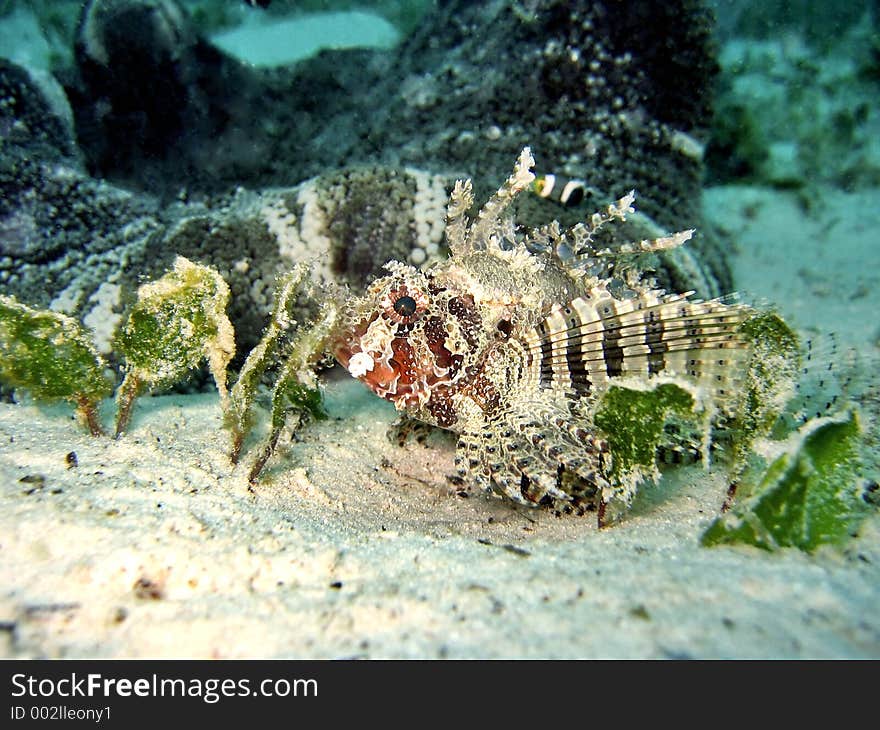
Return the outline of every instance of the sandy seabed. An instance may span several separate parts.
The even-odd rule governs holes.
[[[791,549],[772,554],[748,547],[702,548],[698,540],[725,498],[725,476],[694,465],[667,473],[659,486],[646,489],[621,524],[599,532],[593,515],[559,517],[460,489],[450,481],[454,441],[441,431],[400,446],[385,437],[395,411],[348,378],[335,374],[326,388],[331,419],[316,424],[282,447],[259,486],[249,490],[246,475],[253,448],[236,470],[230,464],[216,395],[154,397],[140,400],[130,432],[121,440],[88,437],[73,421],[69,409],[3,404],[0,414],[0,654],[15,657],[880,657],[880,518],[871,518],[847,546],[807,555]],[[792,195],[753,188],[717,188],[705,194],[710,216],[738,240],[735,268],[739,287],[774,303],[799,329],[839,332],[843,342],[871,355],[878,337],[875,298],[880,282],[880,194],[828,194],[820,211],[807,218]]]

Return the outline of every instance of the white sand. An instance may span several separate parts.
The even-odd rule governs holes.
[[[0,628],[0,653],[6,656],[92,657],[880,657],[880,520],[872,519],[850,545],[809,556],[790,549],[772,555],[752,548],[701,548],[697,540],[725,497],[724,477],[691,466],[644,493],[622,524],[599,532],[592,516],[559,518],[478,495],[461,498],[444,476],[452,472],[452,441],[441,432],[401,448],[385,439],[393,410],[343,375],[328,387],[328,405],[335,419],[318,424],[281,449],[259,488],[249,492],[244,475],[253,449],[237,471],[229,465],[216,396],[167,396],[140,401],[129,435],[120,441],[88,437],[72,422],[68,408],[0,405]],[[877,253],[878,201],[864,196],[831,196],[817,221],[798,216],[789,195],[744,189],[709,191],[706,199],[741,241],[736,270],[745,289],[774,300],[800,325],[837,328],[865,350],[876,334],[876,261],[857,266],[853,258]],[[68,468],[65,455],[75,450],[79,466]],[[823,244],[821,231],[835,231]]]

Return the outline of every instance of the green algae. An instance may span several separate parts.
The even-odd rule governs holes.
[[[617,512],[631,504],[640,483],[648,480],[656,482],[659,472],[657,464],[658,450],[672,448],[708,454],[710,446],[721,446],[715,453],[731,474],[731,481],[738,482],[755,461],[754,446],[756,441],[767,436],[778,424],[793,393],[800,368],[800,346],[797,336],[776,313],[754,312],[740,327],[739,333],[749,345],[749,358],[745,365],[741,388],[724,407],[723,417],[718,420],[715,407],[705,403],[705,396],[685,379],[617,385],[612,385],[597,404],[593,421],[607,438],[611,455],[611,465],[608,473],[612,486],[602,498],[607,503],[616,502]]]
[[[862,433],[856,412],[852,409],[840,417],[818,419],[804,427],[787,449],[768,466],[750,495],[712,523],[702,536],[702,545],[746,544],[769,550],[792,546],[811,553],[823,544],[837,544],[848,538],[869,511],[861,453]]]
[[[750,344],[751,352],[744,389],[743,399],[737,415],[730,425],[738,445],[738,456],[743,462],[754,440],[771,432],[794,392],[801,361],[800,343],[797,336],[779,315],[771,311],[756,313],[741,325],[740,332]]]
[[[595,423],[607,436],[612,456],[612,476],[621,481],[629,479],[633,475],[649,474],[655,472],[657,451],[664,439],[664,427],[673,415],[691,418],[696,404],[693,395],[681,387],[672,383],[663,383],[649,390],[640,390],[617,386],[610,387],[602,399],[595,416]]]
[[[255,482],[274,450],[279,437],[289,418],[296,420],[295,429],[307,421],[326,418],[321,390],[315,370],[322,358],[339,312],[336,297],[325,291],[319,294],[317,286],[309,278],[309,267],[297,265],[278,279],[270,321],[257,345],[248,356],[231,393],[226,423],[232,434],[231,460],[237,464],[244,441],[253,425],[252,409],[257,387],[267,370],[277,359],[283,340],[285,345],[283,360],[278,368],[272,393],[271,422],[270,429],[249,472],[249,482]],[[321,302],[316,315],[309,323],[301,324],[293,320],[291,312],[296,297],[303,293]]]
[[[94,435],[102,432],[97,413],[97,403],[112,391],[112,386],[105,373],[105,365],[89,334],[81,324],[73,318],[55,312],[33,309],[8,296],[0,296],[0,380],[13,387],[27,390],[35,399],[48,402],[66,400],[76,404],[78,412]]]
[[[275,361],[285,335],[296,323],[291,313],[296,298],[303,288],[308,268],[302,265],[295,265],[291,270],[279,276],[275,288],[272,311],[269,320],[258,343],[249,353],[230,392],[230,407],[226,413],[225,424],[232,434],[232,445],[231,456],[233,463],[237,463],[245,438],[253,426],[254,418],[252,410],[258,387],[267,370]]]
[[[225,313],[230,289],[219,273],[209,267],[193,263],[180,256],[174,262],[173,269],[158,280],[139,287],[137,300],[128,318],[115,337],[114,346],[125,358],[126,375],[117,393],[118,414],[116,428],[117,436],[124,432],[128,424],[134,399],[147,388],[172,384],[206,360],[215,381],[225,410],[227,403],[226,368],[235,351],[233,329]]]

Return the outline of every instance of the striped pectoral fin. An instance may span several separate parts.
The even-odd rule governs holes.
[[[685,295],[666,295],[648,292],[630,299],[616,299],[603,288],[553,309],[524,339],[540,387],[567,390],[581,396],[606,388],[612,377],[665,374],[697,380],[722,396],[744,375],[742,365],[748,354],[748,343],[739,333],[740,326],[754,311],[746,306],[726,303],[722,300],[688,301]]]
[[[523,403],[518,412],[510,413],[507,420],[515,439],[519,439],[520,458],[515,462],[524,477],[524,494],[531,501],[549,501],[558,509],[565,506],[577,508],[593,504],[593,498],[607,485],[606,472],[610,465],[610,457],[605,440],[595,434],[584,414],[563,407],[554,397],[548,394],[529,404]],[[507,453],[516,442],[508,440]]]
[[[535,469],[536,460],[533,448],[516,423],[500,416],[478,432],[466,432],[459,435],[456,460],[459,475],[465,480],[488,491],[493,488],[516,503],[534,505],[542,502],[546,495],[563,499],[567,496],[556,489],[556,466],[552,470],[552,476]]]
[[[593,498],[607,486],[606,472],[611,463],[606,442],[594,433],[584,415],[566,407],[567,401],[548,391],[534,391],[513,399],[479,430],[460,434],[456,458],[460,476],[471,483],[485,488],[489,487],[518,503],[529,505],[549,505],[566,511],[584,509],[593,504]]]

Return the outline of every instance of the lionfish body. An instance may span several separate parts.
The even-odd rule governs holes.
[[[612,277],[595,274],[612,270],[607,260],[681,245],[692,232],[621,246],[616,251],[596,250],[592,235],[605,224],[631,212],[632,194],[564,233],[555,223],[532,232],[518,232],[506,213],[513,198],[531,184],[533,160],[527,147],[522,153],[513,174],[471,222],[465,214],[474,201],[469,181],[457,183],[449,201],[446,233],[451,256],[422,271],[395,261],[386,266],[390,274],[373,282],[364,294],[346,306],[341,334],[332,346],[335,357],[357,378],[408,416],[458,433],[456,464],[462,479],[486,489],[495,489],[521,504],[548,504],[567,511],[597,504],[601,512],[614,490],[607,436],[596,430],[592,418],[599,399],[612,383],[668,377],[689,382],[721,411],[730,403],[747,346],[737,331],[751,309],[718,301],[689,301],[687,294],[668,294],[630,279],[621,294]]]

